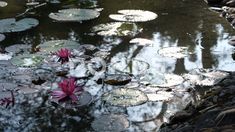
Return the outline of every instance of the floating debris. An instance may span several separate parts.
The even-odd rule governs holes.
[[[163,48],[158,51],[158,55],[159,54],[166,57],[175,58],[177,59],[186,57],[188,54],[187,50],[189,49],[186,47],[165,47],[167,48]]]
[[[34,67],[41,64],[43,62],[44,58],[43,56],[35,54],[22,54],[24,55],[19,55],[12,58],[11,61],[12,64],[17,66],[24,67]]]
[[[6,19],[1,19],[0,22],[0,33],[4,33],[17,32],[24,31],[32,28],[37,26],[39,23],[40,22],[36,19],[32,18],[26,18],[16,21],[16,19],[14,18],[8,18]]]
[[[48,41],[42,44],[38,45],[38,47],[40,50],[40,51],[49,53],[58,51],[59,50],[62,48],[65,48],[70,50],[75,49],[79,47],[79,43],[75,42],[77,41],[63,40],[50,40],[52,41]]]
[[[67,9],[59,10],[58,13],[50,13],[49,16],[50,18],[58,21],[67,22],[78,22],[88,20],[94,19],[98,17],[99,17],[100,13],[98,10],[94,9],[80,9],[75,8],[71,9]]]
[[[104,24],[100,24],[98,25],[93,27],[92,30],[94,32],[99,35],[104,36],[134,36],[141,32],[142,30],[142,29],[138,27],[135,23],[116,22],[112,22]]]
[[[107,93],[103,94],[102,99],[104,101],[112,105],[117,106],[121,106],[125,107],[139,105],[144,103],[148,101],[148,99],[147,97],[142,91],[134,89],[124,88],[117,88],[119,89],[115,89]]]
[[[159,115],[162,110],[162,108],[163,102],[148,102],[146,103],[141,105],[130,107],[127,108],[128,118],[130,121],[137,122],[143,122],[155,119]]]
[[[153,46],[154,42],[154,41],[148,39],[142,38],[135,38],[131,40],[130,39],[129,43],[133,43],[138,45],[141,46]]]
[[[0,7],[4,7],[8,5],[8,3],[4,1],[0,1]]]
[[[113,14],[109,15],[109,19],[110,18],[114,20],[120,21],[131,22],[143,22],[150,21],[156,19],[158,15],[155,13],[150,11],[138,10],[120,10],[117,12],[121,14]]]
[[[129,126],[129,122],[126,117],[127,116],[121,115],[116,115],[113,114],[109,115],[102,115],[94,120],[91,125],[94,130],[98,132],[118,132],[125,131]]]
[[[121,74],[110,74],[108,75],[107,75],[105,79],[104,78],[104,82],[107,84],[114,85],[124,85],[130,82],[131,81],[131,77],[129,75]]]
[[[192,84],[195,85],[208,86],[212,86],[218,83],[227,76],[229,75],[229,73],[217,70],[211,69],[195,69],[191,71],[187,74],[185,74],[182,76]]]

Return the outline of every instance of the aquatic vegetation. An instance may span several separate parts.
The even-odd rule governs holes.
[[[98,132],[98,131],[101,132],[101,131],[104,132],[111,131],[118,132],[123,131],[128,128],[130,124],[126,117],[127,116],[122,115],[118,115],[113,114],[109,115],[101,115],[101,116],[96,118],[92,123],[92,125],[91,123],[93,129]]]
[[[0,1],[0,7],[4,7],[8,5],[8,3],[4,1]]]
[[[141,46],[153,46],[154,42],[154,41],[148,39],[142,38],[133,38],[135,39],[131,39],[129,42],[129,43],[133,43],[138,45]]]
[[[25,53],[30,53],[32,45],[31,47],[31,45],[21,44],[16,44],[5,48],[5,51],[9,53],[16,54],[22,53],[20,54]]]
[[[15,98],[13,92],[14,91],[10,91],[11,95],[11,97],[8,97],[0,98],[0,104],[1,106],[5,106],[7,108],[11,103],[13,107],[15,103]]]
[[[51,92],[52,97],[60,102],[60,101],[64,101],[68,100],[68,99],[72,101],[72,103],[77,103],[78,99],[78,97],[82,92],[83,91],[82,87],[78,86],[77,85],[75,79],[76,78],[68,78],[70,79],[66,79],[59,83],[58,85],[60,89],[61,90],[56,90]]]
[[[176,58],[176,59],[183,58],[187,56],[189,54],[187,50],[188,50],[188,47],[167,47],[163,48],[158,51],[158,55],[159,54],[165,57]]]
[[[0,60],[9,60],[13,57],[12,56],[11,54],[1,54],[0,52]]]
[[[4,19],[1,19],[0,22],[0,33],[4,33],[17,32],[24,31],[32,28],[35,27],[39,24],[39,21],[37,19],[31,18],[26,18],[19,20],[17,20],[17,22],[15,18],[8,18]]]
[[[6,38],[4,34],[0,34],[0,42],[4,40],[6,39],[4,38]]]
[[[92,31],[99,35],[104,36],[134,36],[141,32],[142,30],[142,29],[138,27],[135,23],[117,22],[109,22],[111,23],[101,24],[97,25],[92,28]]]
[[[37,47],[37,49],[38,47],[41,52],[52,53],[56,52],[62,48],[66,48],[66,49],[70,50],[78,48],[79,45],[80,44],[75,41],[67,40],[50,40],[52,41],[47,41],[42,44],[38,45]]]
[[[10,60],[12,64],[17,66],[24,67],[34,67],[39,65],[43,62],[44,58],[42,55],[32,54],[25,54],[21,55],[15,56]]]
[[[57,20],[55,21],[70,22],[78,22],[94,19],[98,17],[99,17],[100,13],[98,10],[94,9],[80,9],[75,8],[71,9],[67,9],[59,10],[58,13],[50,13],[49,16],[51,19]]]
[[[63,64],[69,61],[69,59],[71,56],[71,51],[65,48],[63,48],[59,50],[56,54],[59,58],[58,62],[62,62],[60,63]]]
[[[148,101],[148,99],[146,95],[142,91],[134,89],[124,88],[120,88],[112,90],[111,91],[102,95],[102,100],[105,101],[105,102],[115,106],[121,106],[125,107],[139,105],[144,103]]]
[[[149,11],[139,10],[120,10],[117,12],[121,14],[113,14],[109,15],[110,18],[114,20],[120,21],[131,22],[144,22],[153,20],[157,18],[157,14],[153,12]]]
[[[128,75],[122,74],[124,75],[120,74],[110,74],[105,76],[107,77],[104,79],[104,81],[106,84],[115,85],[124,85],[130,82],[131,81],[131,77]]]

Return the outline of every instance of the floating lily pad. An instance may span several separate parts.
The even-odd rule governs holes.
[[[122,72],[131,74],[136,75],[145,74],[146,72],[149,68],[149,64],[147,62],[140,60],[132,59],[134,60],[129,61],[129,63],[128,63],[125,61],[116,62],[110,65],[113,67],[110,67],[117,71],[122,73],[124,73]]]
[[[139,10],[120,10],[117,12],[121,14],[113,14],[109,15],[110,18],[114,20],[120,21],[133,22],[144,22],[153,20],[157,18],[157,14],[153,12],[149,11]]]
[[[8,60],[12,58],[12,55],[10,54],[1,54],[0,52],[0,60]]]
[[[138,28],[138,26],[134,23],[117,22],[112,22],[110,23],[104,24],[100,24],[96,26],[93,27],[92,30],[94,32],[98,34],[98,35],[105,36],[134,36],[138,34],[138,33],[142,31],[142,29]]]
[[[103,115],[97,118],[93,121],[91,125],[94,130],[98,132],[119,132],[123,131],[127,128],[129,127],[129,122],[124,115],[116,115],[113,114],[109,115]]]
[[[186,47],[165,47],[167,48],[163,48],[158,51],[158,55],[159,54],[166,57],[177,58],[183,58],[187,56],[188,54],[187,50],[189,49]]]
[[[52,52],[56,52],[62,48],[66,48],[71,50],[74,49],[78,48],[79,44],[77,42],[68,40],[51,40],[37,46],[40,48],[40,51],[49,53]]]
[[[131,77],[129,75],[119,74],[110,74],[108,75],[107,75],[105,79],[104,78],[104,82],[107,84],[114,85],[124,85],[130,82],[131,81]]]
[[[4,34],[0,34],[0,42],[4,40],[5,40],[5,35]]]
[[[28,67],[33,67],[38,65],[41,64],[44,59],[44,57],[40,55],[32,54],[25,54],[23,55],[19,55],[12,58],[11,61],[12,64],[17,66]]]
[[[31,45],[21,44],[16,44],[5,48],[5,52],[6,51],[10,53],[16,54],[21,53],[29,53],[31,49]]]
[[[172,92],[160,91],[159,91],[155,93],[151,93],[147,94],[147,96],[150,101],[166,101],[171,100],[174,96]]]
[[[32,28],[37,26],[39,23],[40,22],[36,19],[32,18],[25,18],[18,21],[17,22],[15,18],[6,18],[8,19],[4,19],[0,20],[0,33],[4,33],[17,32],[24,31]]]
[[[4,7],[8,5],[7,2],[3,1],[0,1],[0,7]]]
[[[139,44],[137,45],[141,46],[152,46],[154,43],[154,41],[148,39],[142,38],[135,38],[129,41],[129,43]]]
[[[50,13],[49,16],[50,18],[58,21],[69,22],[77,22],[82,21],[89,20],[99,17],[100,13],[98,10],[92,9],[78,9],[74,8],[72,9],[67,9],[59,10],[58,13]]]
[[[170,87],[178,85],[183,83],[184,81],[183,77],[179,76],[180,75],[170,74],[165,74],[164,77],[164,83],[156,86],[163,87]]]
[[[71,100],[60,102],[58,102],[57,100],[53,100],[51,101],[67,109],[75,108],[85,106],[90,104],[92,100],[92,95],[88,92],[81,92],[83,93],[77,96],[78,98],[78,102],[74,103],[71,102]]]
[[[17,88],[18,85],[11,82],[1,82],[0,85],[0,91],[7,90],[15,90],[13,89]]]
[[[229,73],[221,71],[210,69],[195,69],[189,72],[189,73],[184,75],[184,78],[188,80],[191,84],[205,86],[212,86],[218,83],[222,80],[227,76],[229,75]]]
[[[146,103],[141,105],[130,107],[127,108],[127,112],[129,117],[127,118],[130,120],[134,122],[142,122],[152,120],[156,118],[157,118],[157,117],[160,113],[162,111],[162,107],[163,103],[161,102],[148,102]]]
[[[121,106],[125,107],[139,105],[144,103],[149,100],[148,99],[147,97],[142,91],[134,89],[122,88],[118,88],[120,89],[115,89],[111,91],[108,93],[103,94],[102,99],[104,101],[105,101],[110,104],[116,106]]]

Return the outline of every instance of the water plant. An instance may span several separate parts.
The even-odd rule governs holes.
[[[75,78],[69,78],[62,81],[63,82],[58,83],[58,85],[60,89],[60,90],[51,91],[53,92],[51,94],[54,99],[58,100],[58,102],[61,102],[70,100],[73,102],[71,103],[76,103],[78,101],[78,97],[82,92],[83,91],[82,87],[76,85],[76,83]]]
[[[58,62],[62,62],[60,63],[63,64],[69,61],[69,59],[71,56],[71,51],[66,48],[63,48],[59,50],[59,52],[58,50],[56,54],[59,58]]]

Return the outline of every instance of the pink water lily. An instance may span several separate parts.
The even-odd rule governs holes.
[[[60,102],[61,101],[72,100],[73,103],[76,103],[78,100],[78,95],[80,95],[81,94],[83,89],[82,88],[82,87],[76,85],[76,82],[74,78],[68,78],[70,79],[66,79],[59,83],[58,82],[59,88],[62,90],[56,90],[52,92],[52,97],[56,99]]]
[[[59,50],[59,52],[58,50],[56,54],[59,58],[58,62],[62,61],[61,62],[61,64],[65,64],[64,63],[69,61],[69,57],[71,57],[71,51],[66,48],[63,48]]]

